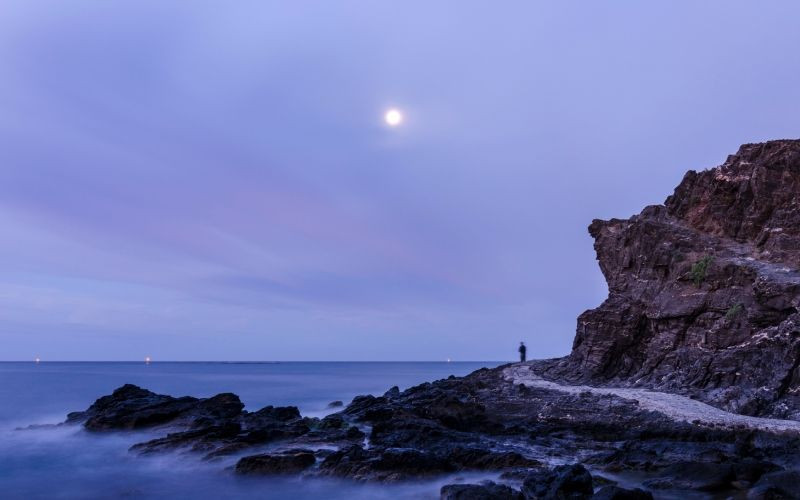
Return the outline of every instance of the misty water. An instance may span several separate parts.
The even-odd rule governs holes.
[[[268,405],[296,405],[304,416],[321,416],[331,412],[326,405],[337,399],[346,403],[359,394],[381,394],[394,385],[404,388],[453,375],[463,375],[482,367],[499,365],[491,362],[319,363],[53,363],[34,363],[0,363],[0,498],[26,498],[322,498],[341,499],[438,498],[439,487],[449,482],[478,480],[488,476],[463,474],[422,482],[385,485],[360,484],[347,481],[292,478],[245,478],[236,476],[228,469],[237,459],[205,463],[196,456],[178,453],[155,456],[138,456],[128,452],[130,445],[156,435],[143,432],[98,434],[86,432],[75,426],[48,427],[19,430],[32,424],[50,424],[62,422],[68,412],[85,409],[96,399],[125,383],[133,383],[160,393],[206,397],[222,392],[233,392],[239,395],[249,411]]]

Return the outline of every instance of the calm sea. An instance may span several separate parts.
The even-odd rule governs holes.
[[[240,478],[226,469],[235,462],[206,463],[194,456],[173,454],[150,457],[135,456],[126,451],[130,445],[151,436],[146,433],[90,434],[74,427],[15,430],[32,424],[56,423],[64,420],[67,412],[86,409],[95,399],[126,383],[132,383],[160,393],[206,397],[221,392],[233,392],[239,395],[249,411],[268,405],[295,405],[307,416],[324,416],[328,402],[338,400],[348,402],[358,394],[381,394],[394,385],[404,388],[453,375],[464,375],[482,367],[498,366],[495,362],[388,362],[190,363],[44,363],[0,363],[0,498],[172,498],[290,498],[295,500],[309,498],[346,499],[437,498],[440,485],[457,480],[476,480],[486,476],[455,476],[428,482],[377,486],[325,480]]]

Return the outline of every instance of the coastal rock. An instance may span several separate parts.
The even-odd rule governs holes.
[[[574,394],[538,387],[520,388],[505,377],[506,367],[479,370],[467,376],[426,383],[386,397],[359,396],[345,409],[321,419],[304,418],[295,407],[266,407],[256,412],[234,411],[227,405],[211,405],[230,409],[213,412],[197,398],[180,416],[158,426],[166,435],[131,447],[137,453],[192,452],[208,459],[245,454],[251,449],[259,449],[240,465],[240,472],[254,474],[298,474],[384,482],[430,478],[444,474],[474,471],[493,472],[510,481],[522,482],[528,495],[568,492],[575,498],[591,498],[592,486],[603,487],[599,474],[595,481],[581,464],[550,469],[545,464],[579,461],[608,472],[632,472],[644,480],[663,480],[684,475],[673,465],[685,463],[724,464],[726,481],[715,494],[739,494],[782,466],[792,469],[800,460],[800,440],[796,434],[708,426],[673,420],[664,414],[643,409],[634,401],[615,396],[585,392]],[[142,398],[169,403],[171,398],[128,388],[113,395],[114,407],[139,408],[147,415],[151,407],[138,404]],[[136,411],[108,413],[110,428],[125,428],[121,423],[138,419]],[[675,491],[696,491],[694,484],[674,482]],[[210,400],[229,403],[236,400],[226,397]],[[129,394],[131,401],[126,403],[120,395]],[[122,420],[116,423],[111,417],[118,414]]]
[[[479,484],[452,484],[443,486],[440,491],[440,500],[524,500],[522,494],[508,486],[489,481],[486,481]]]
[[[748,500],[795,500],[800,499],[800,472],[796,471],[781,471],[768,474],[762,477],[747,494]]]
[[[275,475],[295,474],[307,469],[316,463],[316,459],[313,451],[307,450],[290,450],[277,454],[262,454],[243,457],[236,464],[235,471],[240,474]]]
[[[729,411],[750,415],[800,419],[800,271],[800,140],[781,140],[743,146],[720,167],[701,172],[689,171],[664,205],[650,206],[629,219],[594,220],[589,227],[601,269],[608,284],[609,296],[599,307],[581,314],[571,354],[566,358],[531,364],[541,374],[550,378],[610,385],[632,385],[689,395]]]
[[[631,489],[627,489],[611,485],[603,487],[592,496],[590,500],[653,500],[653,494],[639,488]]]
[[[728,464],[693,462],[681,462],[665,468],[660,474],[660,478],[644,482],[647,487],[655,489],[679,489],[703,491],[716,491],[729,489],[735,478],[734,466]]]
[[[592,475],[580,464],[558,466],[553,469],[535,471],[528,475],[523,482],[522,492],[526,499],[545,500],[555,500],[559,499],[578,500],[588,499],[593,495]]]
[[[241,413],[244,406],[236,395],[227,393],[204,399],[189,397],[176,398],[171,396],[157,394],[130,384],[126,384],[107,396],[101,397],[84,412],[75,412],[68,415],[67,422],[72,423],[82,422],[86,430],[99,431],[130,429],[139,429],[172,423],[181,418],[185,419],[185,424],[197,423],[201,425],[221,419],[235,417]]]

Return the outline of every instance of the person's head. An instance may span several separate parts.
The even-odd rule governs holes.
[[[524,342],[520,342],[520,345],[524,345]]]

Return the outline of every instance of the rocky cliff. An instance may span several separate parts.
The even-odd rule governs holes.
[[[744,145],[721,166],[701,172],[689,171],[663,205],[650,206],[629,219],[596,220],[589,226],[600,267],[608,283],[609,297],[597,308],[585,312],[579,318],[572,352],[568,357],[543,363],[536,369],[547,376],[577,381],[640,386],[690,395],[727,410],[752,415],[800,419],[800,313],[800,140],[781,140]]]

